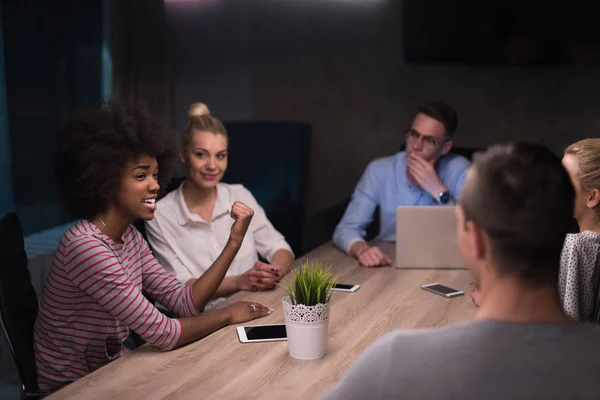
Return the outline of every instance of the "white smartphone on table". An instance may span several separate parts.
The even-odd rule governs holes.
[[[356,292],[360,287],[360,285],[345,284],[337,283],[332,287],[332,289],[331,290],[347,292]]]
[[[287,340],[287,334],[285,324],[269,324],[263,325],[241,326],[236,328],[239,340],[242,343],[264,342],[273,341],[282,341]]]
[[[439,295],[445,297],[449,298],[464,295],[463,291],[451,288],[447,286],[436,283],[429,284],[423,285],[420,287],[425,290]]]

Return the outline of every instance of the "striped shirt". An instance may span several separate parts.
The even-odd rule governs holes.
[[[34,330],[34,348],[39,387],[43,390],[52,390],[71,382],[103,366],[126,353],[124,343],[132,329],[149,343],[163,350],[171,350],[178,342],[181,335],[181,325],[179,321],[167,317],[152,305],[142,293],[142,289],[152,298],[183,317],[200,315],[194,304],[191,287],[184,287],[156,261],[140,233],[131,224],[126,230],[122,238],[123,244],[116,243],[90,222],[84,220],[79,222],[66,232],[59,245],[41,297],[39,310]]]

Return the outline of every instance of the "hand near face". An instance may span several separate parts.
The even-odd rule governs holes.
[[[437,174],[434,165],[435,161],[430,162],[415,154],[412,153],[407,156],[407,171],[420,188],[431,195],[432,197],[437,198],[440,193],[447,189]]]
[[[260,291],[273,289],[279,280],[283,275],[281,268],[275,265],[263,263],[264,262],[257,262],[253,268],[238,276],[238,286],[239,290],[250,291]]]
[[[389,265],[391,265],[391,260],[384,254],[381,251],[378,247],[374,246],[370,247],[361,253],[358,257],[359,262],[361,265],[369,268],[374,267]]]
[[[251,221],[254,214],[254,211],[243,203],[238,201],[237,201],[232,205],[231,216],[235,221],[231,228],[230,238],[236,241],[240,246],[249,226]]]

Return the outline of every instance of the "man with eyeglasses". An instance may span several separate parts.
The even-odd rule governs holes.
[[[359,260],[360,264],[366,267],[374,267],[392,264],[391,260],[376,247],[369,246],[364,239],[366,228],[373,219],[376,207],[379,206],[380,231],[376,239],[384,241],[396,241],[396,210],[398,206],[454,205],[457,201],[470,163],[466,158],[450,153],[453,143],[453,137],[458,125],[458,121],[455,111],[449,106],[440,102],[431,102],[419,108],[416,113],[411,127],[405,131],[406,149],[392,156],[376,159],[370,163],[357,184],[351,200],[342,219],[336,227],[333,237],[334,243],[341,249]]]

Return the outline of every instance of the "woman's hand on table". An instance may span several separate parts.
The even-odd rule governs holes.
[[[223,308],[223,312],[227,314],[229,324],[236,324],[249,321],[266,316],[272,313],[271,309],[256,302],[240,301]]]
[[[243,274],[237,276],[238,288],[245,291],[260,291],[273,289],[283,275],[283,269],[273,264],[268,264],[258,261],[254,267]]]

